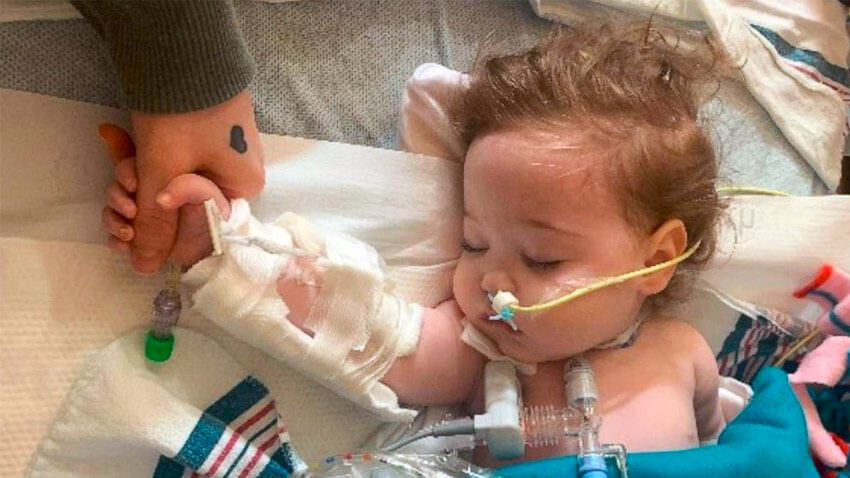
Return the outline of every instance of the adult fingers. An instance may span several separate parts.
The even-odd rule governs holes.
[[[138,179],[136,169],[136,162],[134,157],[128,157],[121,160],[115,165],[114,173],[117,180],[129,193],[135,193],[138,185]]]
[[[110,158],[114,165],[126,158],[135,156],[135,146],[131,137],[126,131],[116,125],[109,123],[103,123],[98,128],[98,132],[105,144],[109,152]]]
[[[159,207],[153,200],[153,192],[147,194],[147,201],[144,194],[138,204],[138,213],[133,223],[135,234],[132,246],[131,261],[135,270],[144,274],[152,274],[157,272],[172,249],[176,233],[178,217],[176,211],[166,211]]]
[[[157,272],[171,251],[176,236],[178,216],[176,211],[163,209],[155,200],[156,196],[176,174],[172,172],[166,158],[158,156],[146,161],[137,158],[138,177],[139,181],[136,196],[137,215],[134,220],[135,237],[132,244],[131,262],[135,270],[144,274],[151,274]]]

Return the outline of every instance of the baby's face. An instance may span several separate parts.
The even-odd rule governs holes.
[[[616,337],[633,322],[645,297],[633,281],[603,289],[568,303],[533,315],[518,313],[514,319],[520,330],[515,332],[504,322],[487,320],[492,311],[486,294],[501,290],[511,291],[522,305],[530,305],[560,296],[587,283],[587,279],[613,276],[643,267],[642,241],[624,219],[617,201],[605,185],[598,152],[594,152],[581,131],[559,130],[557,134],[525,129],[492,133],[476,138],[468,151],[464,168],[464,251],[454,277],[454,293],[459,306],[472,323],[495,342],[504,354],[521,361],[538,362],[557,360],[575,355]]]

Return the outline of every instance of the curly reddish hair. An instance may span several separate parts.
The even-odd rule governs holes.
[[[556,27],[536,46],[522,53],[480,58],[470,73],[469,86],[454,102],[452,114],[456,129],[469,145],[477,136],[501,130],[524,127],[538,127],[555,130],[566,125],[592,128],[604,154],[607,185],[619,200],[624,217],[637,230],[649,233],[669,219],[679,218],[686,227],[689,248],[699,241],[700,245],[695,254],[681,264],[666,290],[648,300],[648,306],[658,309],[672,300],[686,297],[694,274],[688,273],[702,268],[712,256],[716,243],[716,226],[722,205],[715,188],[718,172],[718,163],[709,137],[698,119],[699,98],[729,70],[727,60],[704,38],[681,40],[684,34],[645,22],[585,27]]]

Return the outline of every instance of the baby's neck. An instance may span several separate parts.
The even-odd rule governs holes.
[[[523,404],[527,406],[542,405],[552,405],[557,408],[566,407],[566,399],[564,389],[564,381],[563,376],[566,360],[560,360],[556,361],[537,363],[537,373],[533,375],[524,375],[520,374],[519,378],[522,389]]]

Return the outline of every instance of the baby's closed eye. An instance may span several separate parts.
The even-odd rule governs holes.
[[[541,260],[532,258],[527,255],[523,255],[523,262],[525,265],[527,267],[534,270],[545,271],[550,271],[555,269],[561,266],[565,261],[563,260]]]
[[[476,253],[485,252],[487,249],[487,247],[479,246],[474,246],[465,240],[462,240],[461,247],[464,252],[471,253]]]

